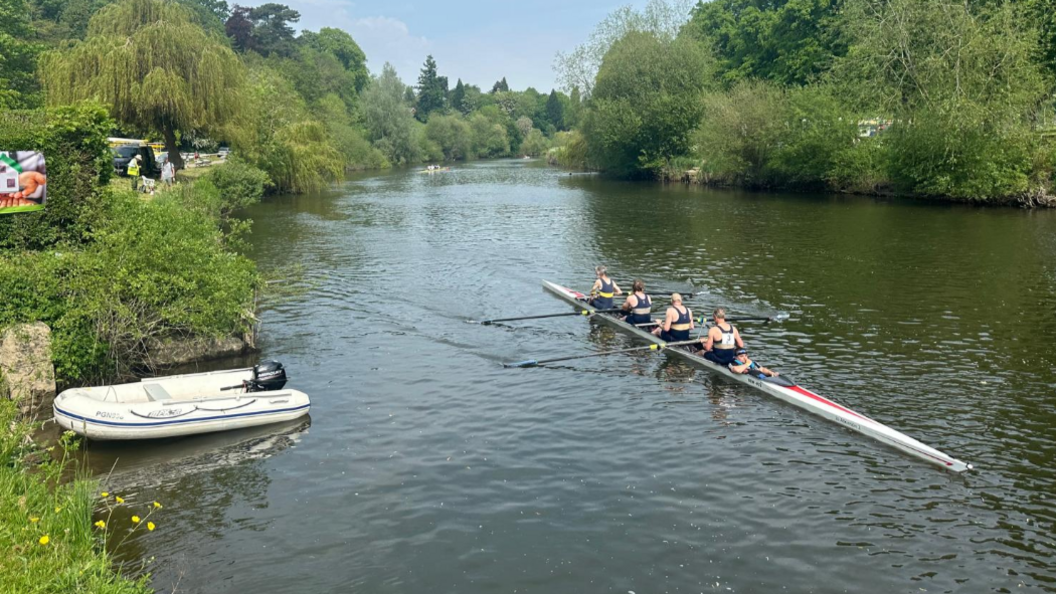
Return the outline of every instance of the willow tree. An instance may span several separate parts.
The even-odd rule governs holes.
[[[84,99],[95,99],[110,107],[112,116],[119,122],[143,131],[161,131],[170,158],[178,167],[182,166],[177,144],[177,131],[216,131],[232,119],[238,107],[238,98],[245,79],[243,64],[223,40],[205,30],[186,7],[166,0],[125,0],[101,9],[90,21],[87,38],[67,50],[49,52],[42,60],[40,72],[48,102],[57,106]]]

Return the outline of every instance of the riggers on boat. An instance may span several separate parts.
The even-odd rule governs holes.
[[[64,428],[89,438],[104,440],[120,440],[162,438],[245,428],[291,420],[308,414],[311,400],[304,392],[284,388],[287,381],[286,373],[280,362],[265,361],[252,368],[152,378],[146,378],[137,383],[70,389],[59,394],[54,401],[55,421]]]
[[[796,384],[783,375],[773,378],[761,379],[743,374],[737,374],[696,354],[678,347],[664,348],[664,341],[649,333],[626,323],[612,315],[600,313],[594,314],[594,308],[586,303],[586,295],[544,280],[543,289],[575,307],[591,314],[593,319],[659,346],[667,354],[681,358],[697,366],[750,386],[795,406],[839,424],[851,430],[879,441],[912,456],[954,472],[961,472],[972,469],[971,465],[951,457],[906,435],[802,387]]]

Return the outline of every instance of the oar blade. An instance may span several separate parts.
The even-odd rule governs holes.
[[[520,368],[535,367],[540,364],[535,360],[527,360],[525,361],[510,363],[505,363],[502,365],[506,368]]]

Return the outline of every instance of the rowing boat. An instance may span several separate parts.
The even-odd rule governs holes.
[[[664,348],[665,344],[661,339],[610,314],[594,313],[594,308],[588,304],[586,295],[548,281],[543,280],[544,290],[571,305],[590,314],[593,319],[638,338],[657,345],[666,353],[729,379],[748,385],[767,394],[899,450],[909,455],[954,472],[961,472],[972,469],[972,465],[951,457],[904,434],[798,385],[783,376],[764,380],[747,375],[737,374],[696,354],[678,347]]]

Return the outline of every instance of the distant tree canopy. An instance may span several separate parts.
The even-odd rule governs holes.
[[[323,28],[317,33],[303,31],[300,38],[303,43],[316,50],[328,53],[336,57],[343,67],[352,77],[352,83],[357,93],[362,91],[371,80],[366,64],[367,60],[366,56],[354,39],[345,31],[333,28]]]
[[[127,0],[101,9],[90,22],[87,39],[64,51],[50,51],[43,59],[41,74],[48,102],[56,106],[86,99],[100,100],[110,107],[111,115],[119,122],[142,131],[156,130],[162,133],[171,159],[178,165],[182,165],[177,144],[176,131],[217,131],[234,116],[245,72],[236,55],[224,43],[209,35],[193,21],[190,10],[181,5],[161,0]]]
[[[653,175],[672,158],[688,152],[691,134],[703,115],[701,98],[711,79],[711,63],[706,52],[698,43],[684,38],[668,39],[649,32],[633,32],[627,34],[611,46],[599,69],[591,101],[592,107],[583,129],[594,154],[594,159],[608,170],[620,175],[633,177]]]
[[[40,50],[39,45],[27,40],[30,36],[31,28],[28,6],[25,0],[0,0],[0,108],[29,107],[33,102],[33,94],[38,87],[35,75],[36,57]]]
[[[728,85],[747,78],[761,78],[785,84],[805,84],[832,67],[836,59],[847,52],[847,44],[840,25],[840,11],[844,0],[780,0],[764,3],[753,0],[713,0],[709,2],[699,2],[693,10],[692,17],[681,32],[705,44],[717,58],[717,74],[722,82]]]
[[[432,112],[441,110],[445,108],[448,89],[448,78],[437,75],[437,65],[432,55],[428,55],[419,76],[418,83],[416,118],[425,123]]]
[[[300,13],[285,5],[274,3],[268,3],[255,7],[247,7],[235,5],[225,25],[225,29],[235,48],[245,52],[251,50],[266,56],[276,54],[287,57],[293,54],[295,46],[294,39],[295,31],[292,25],[300,20]]]

